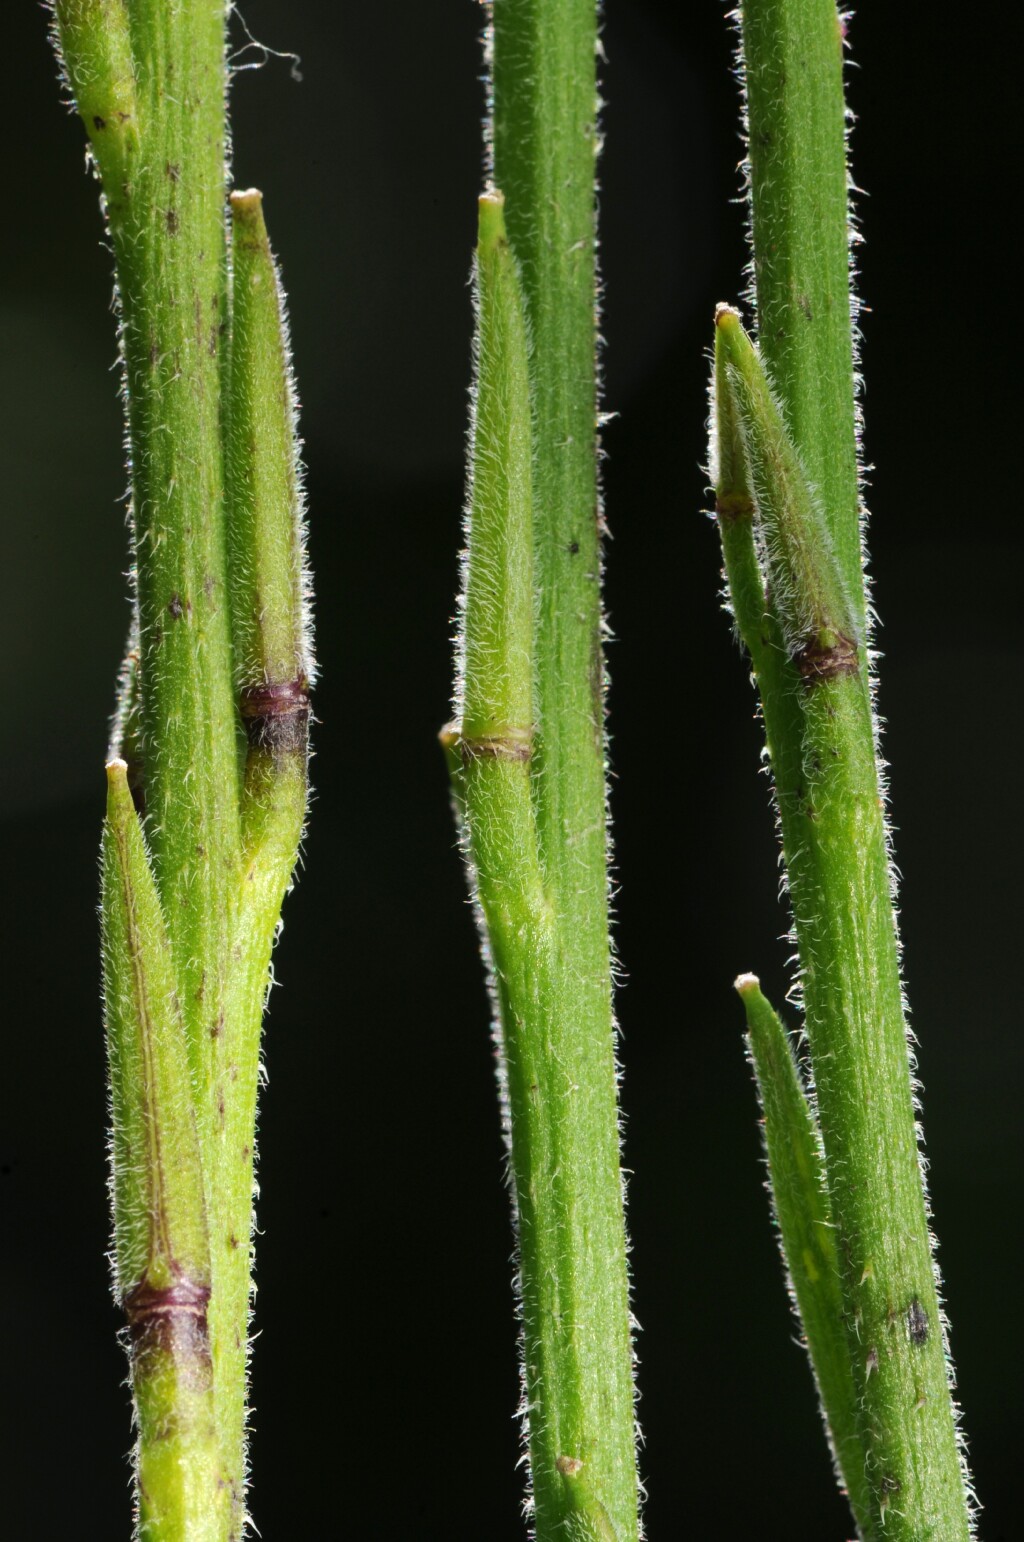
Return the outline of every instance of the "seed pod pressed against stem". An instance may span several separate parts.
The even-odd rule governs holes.
[[[301,837],[306,802],[309,654],[293,401],[283,308],[256,193],[234,197],[234,316],[229,315],[225,175],[225,6],[174,0],[55,0],[55,37],[101,181],[116,265],[132,485],[135,615],[115,727],[115,758],[105,850],[130,856],[131,892],[149,907],[147,950],[123,939],[132,901],[119,905],[111,854],[105,860],[105,965],[114,1121],[114,1207],[121,1290],[132,1333],[140,1523],[144,1538],[238,1542],[245,1530],[248,1335],[255,1121],[261,1026],[274,938]],[[143,1193],[175,1220],[173,1243],[129,1267],[121,1256]],[[136,1000],[137,1038],[161,1045],[160,1055],[131,1059],[122,958],[146,959],[146,978],[173,982]],[[125,1146],[130,1094],[142,1103],[145,1130],[169,1132],[163,1143]],[[189,1231],[177,1210],[152,1197],[191,1194]],[[169,1097],[161,1067],[177,1065],[176,1100]],[[195,1234],[202,1217],[203,1254],[179,1240]],[[166,1475],[182,1441],[178,1489]],[[146,818],[146,848],[132,812],[133,802]]]
[[[519,268],[530,340],[529,377],[533,429],[534,699],[531,787],[541,868],[553,929],[549,1002],[537,1024],[537,1077],[527,1084],[534,1107],[550,1129],[550,1144],[516,1158],[513,1117],[513,1169],[519,1209],[524,1330],[524,1380],[534,1525],[539,1542],[557,1542],[586,1492],[621,1542],[639,1535],[631,1340],[614,1051],[606,850],[600,503],[597,470],[596,290],[597,6],[594,0],[494,0],[487,45],[491,72],[491,174],[505,195],[509,245]],[[546,1272],[531,1273],[543,1254],[527,1252],[530,1231],[553,1261]],[[531,1354],[530,1312],[547,1348],[543,1361]]]
[[[842,74],[844,27],[833,0],[745,0],[738,12],[746,117],[754,292],[758,316],[759,354],[726,306],[716,316],[717,493],[726,572],[736,618],[757,678],[775,787],[799,959],[817,1119],[821,1137],[864,1466],[867,1507],[849,1481],[862,1536],[900,1542],[967,1537],[972,1531],[971,1496],[959,1447],[921,1161],[899,969],[899,953],[867,650],[869,611],[863,565],[849,251],[847,123]],[[754,521],[729,518],[738,488],[747,495]]]
[[[588,1046],[584,1034],[597,1032],[580,1007],[586,992],[573,966],[574,944],[552,857],[541,842],[539,747],[547,731],[539,674],[551,666],[540,645],[545,590],[538,574],[535,425],[527,317],[519,269],[506,235],[504,199],[490,192],[480,200],[475,406],[456,725],[446,736],[494,990],[518,1245],[525,1406],[537,1536],[607,1539],[637,1536],[628,1314],[610,1038]],[[630,1454],[627,1472],[618,1465],[623,1444]]]
[[[753,585],[749,562],[761,556],[768,628],[755,626],[746,598],[736,611],[755,665],[776,784],[831,1213],[836,1232],[842,1297],[868,1498],[857,1512],[864,1536],[966,1536],[968,1526],[918,1148],[887,843],[865,651],[853,643],[854,615],[823,518],[760,361],[733,312],[722,306],[716,315],[718,475],[732,477],[732,486],[719,485],[719,500],[728,505],[739,484],[749,489],[760,538],[755,554],[722,527],[730,591],[745,597]],[[721,441],[737,431],[743,459],[721,454]]]
[[[217,1542],[224,1534],[231,1504],[216,1422],[208,1320],[211,1277],[206,1205],[179,998],[167,932],[122,760],[108,763],[108,803],[103,839],[103,953],[112,1122],[112,1165],[117,1293],[126,1314],[131,1347],[132,1386],[139,1420],[139,1533],[144,1542],[176,1542],[185,1535],[199,1542]]]
[[[820,1135],[785,1029],[761,993],[756,977],[744,974],[735,981],[747,1017],[747,1042],[761,1100],[769,1181],[782,1250],[794,1300],[814,1370],[837,1473],[848,1494],[859,1527],[863,1531],[870,1510],[863,1450],[857,1419],[856,1396],[848,1348],[833,1223],[826,1189]]]

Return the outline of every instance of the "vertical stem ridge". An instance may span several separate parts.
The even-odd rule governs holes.
[[[749,524],[745,538],[731,513],[721,528],[731,590],[742,598],[737,614],[755,665],[777,787],[781,828],[800,960],[801,981],[832,1214],[869,1504],[861,1518],[867,1538],[884,1535],[899,1542],[968,1537],[971,1523],[958,1451],[944,1325],[938,1294],[915,1118],[887,843],[865,651],[844,635],[848,599],[830,535],[759,358],[733,312],[721,306],[716,316],[717,500],[727,510],[751,502],[760,533],[756,556]],[[774,633],[754,624],[750,565],[759,555]]]
[[[546,1108],[555,1146],[535,1151],[512,1103],[511,1140],[520,1234],[527,1416],[536,1535],[553,1542],[578,1506],[573,1463],[585,1463],[595,1516],[602,1507],[621,1542],[638,1536],[632,1357],[616,1091],[607,898],[600,522],[596,451],[595,161],[598,148],[596,79],[597,7],[593,0],[494,0],[488,42],[492,73],[491,171],[506,198],[507,237],[520,269],[531,342],[530,383],[534,429],[534,729],[530,783],[550,932],[543,1032],[526,1086]],[[541,1265],[547,1247],[560,1263],[545,1273]],[[546,1385],[539,1380],[543,1340]]]
[[[860,604],[859,627],[866,620],[863,593],[853,336],[842,24],[834,0],[744,0],[739,10],[746,108],[753,278],[759,341],[766,368],[778,392],[788,426],[825,511],[845,585]]]

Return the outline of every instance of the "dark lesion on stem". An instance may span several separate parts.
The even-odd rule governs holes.
[[[139,1370],[145,1361],[157,1354],[169,1355],[180,1367],[190,1367],[194,1373],[209,1375],[211,1360],[208,1315],[210,1287],[196,1282],[181,1273],[169,1286],[154,1286],[146,1276],[126,1294],[123,1304],[127,1325],[133,1363]]]
[[[754,515],[754,505],[750,495],[739,493],[719,495],[716,499],[715,508],[716,517],[722,522],[726,523],[745,519],[752,520]]]
[[[270,751],[275,754],[305,753],[308,742],[310,709],[308,676],[302,672],[290,681],[260,683],[241,688],[239,699],[240,710],[250,748]]]
[[[464,764],[477,760],[497,760],[515,763],[530,763],[533,750],[533,728],[504,727],[498,732],[486,735],[468,736],[459,733],[453,738],[454,745]]]
[[[793,660],[804,683],[809,686],[843,677],[856,675],[860,669],[859,651],[856,641],[836,630],[822,629],[814,634],[794,655]]]

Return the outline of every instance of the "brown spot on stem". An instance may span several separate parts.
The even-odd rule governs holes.
[[[912,1300],[907,1311],[907,1324],[909,1336],[912,1344],[922,1348],[927,1342],[930,1334],[930,1323],[928,1314],[916,1296]]]
[[[721,521],[726,523],[743,519],[752,519],[754,512],[753,502],[749,495],[743,493],[723,494],[716,498],[715,511],[717,518]]]
[[[582,1469],[584,1464],[581,1459],[560,1454],[556,1459],[556,1469],[564,1476],[575,1477]]]
[[[178,620],[185,614],[186,606],[183,602],[180,595],[174,592],[167,604],[167,610],[173,620]]]
[[[94,115],[92,121],[95,129],[102,132],[107,126],[106,121],[101,115]]]
[[[532,756],[533,728],[506,727],[501,733],[473,737],[459,736],[456,746],[464,764],[476,760],[496,760],[514,763],[529,763]]]
[[[180,221],[177,212],[170,208],[165,211],[165,221],[168,235],[174,238],[178,234],[180,227]]]
[[[803,680],[809,686],[841,677],[857,675],[859,668],[859,658],[856,642],[837,631],[829,631],[827,637],[819,633],[794,655],[794,661]]]
[[[165,175],[171,182],[176,183],[180,180],[180,165],[169,160],[165,164]]]
[[[187,1278],[180,1274],[171,1286],[153,1287],[146,1276],[125,1297],[124,1306],[136,1375],[145,1371],[146,1362],[157,1356],[169,1356],[195,1389],[212,1385],[212,1373],[207,1312],[210,1289]]]
[[[241,689],[239,704],[250,747],[269,751],[275,754],[305,753],[308,741],[309,708],[308,679],[303,673],[292,681],[252,685]]]

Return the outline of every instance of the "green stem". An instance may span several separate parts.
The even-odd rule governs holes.
[[[736,612],[757,671],[769,746],[785,746],[776,774],[782,836],[799,951],[806,1021],[839,1267],[869,1499],[863,1535],[910,1539],[967,1537],[970,1523],[958,1448],[916,1129],[887,845],[866,654],[857,643],[836,552],[760,361],[734,314],[722,306],[716,319],[716,393],[729,399],[719,416],[718,501],[730,508],[753,496],[774,629],[771,646],[753,616],[749,552],[729,584],[739,598]],[[727,564],[735,558],[742,531],[734,523],[725,546]]]
[[[753,260],[759,346],[811,482],[821,498],[845,587],[864,615],[851,303],[845,102],[842,76],[843,34],[835,0],[745,0],[740,9],[747,118]]]
[[[235,195],[233,336],[228,339],[225,191],[225,5],[216,0],[55,0],[56,38],[99,173],[116,260],[134,511],[136,622],[122,679],[115,743],[130,759],[134,802],[145,812],[154,899],[173,960],[177,1028],[189,1069],[195,1147],[165,1181],[172,1186],[201,1185],[206,1232],[202,1322],[219,1446],[218,1493],[202,1532],[180,1517],[179,1537],[238,1539],[245,1529],[246,1406],[255,1115],[261,1026],[273,939],[301,837],[305,809],[309,676],[305,575],[290,369],[282,304],[257,193]],[[190,1384],[169,1375],[160,1382],[164,1421],[186,1427]],[[141,1509],[146,1515],[149,1429],[145,1380],[136,1371]],[[115,1233],[131,1223],[131,1203],[115,1180]]]
[[[820,508],[826,540],[814,536],[834,593],[848,597],[849,611],[832,606],[837,638],[814,637],[810,626],[788,665],[758,670],[766,730],[773,756],[831,1199],[839,1233],[843,1283],[872,1500],[871,1530],[898,1537],[967,1536],[971,1525],[958,1451],[915,1125],[885,827],[878,777],[866,648],[868,609],[862,566],[849,265],[842,24],[833,0],[744,0],[741,25],[747,99],[753,251],[760,348],[814,506]],[[772,545],[771,530],[764,533],[772,610],[790,645],[796,640],[784,596],[795,575]],[[796,739],[791,715],[794,689],[801,696],[804,725]]]
[[[515,999],[498,991],[503,1014],[523,1320],[525,1400],[536,1533],[541,1542],[556,1542],[573,1514],[627,1542],[638,1535],[631,1340],[619,1150],[607,901],[600,525],[596,448],[595,196],[597,15],[594,0],[493,0],[491,33],[493,176],[507,198],[508,241],[518,267],[530,341],[529,386],[532,415],[532,732],[528,765],[503,761],[500,775],[529,793],[532,843],[514,852],[534,920],[502,969],[519,980]]]
[[[212,1244],[209,1323],[218,1417],[238,1530],[244,1510],[243,1377],[225,1376],[225,1366],[246,1328],[224,1315],[219,1239],[226,1228],[213,1181],[214,1151],[239,1082],[256,1076],[225,1055],[228,979],[242,860],[237,739],[226,572],[221,429],[221,346],[226,317],[225,156],[225,15],[223,5],[201,0],[58,0],[55,15],[64,61],[100,174],[116,266],[131,471],[135,584],[139,631],[138,716],[144,753],[140,802],[145,807],[149,848],[174,960],[191,1069]]]

